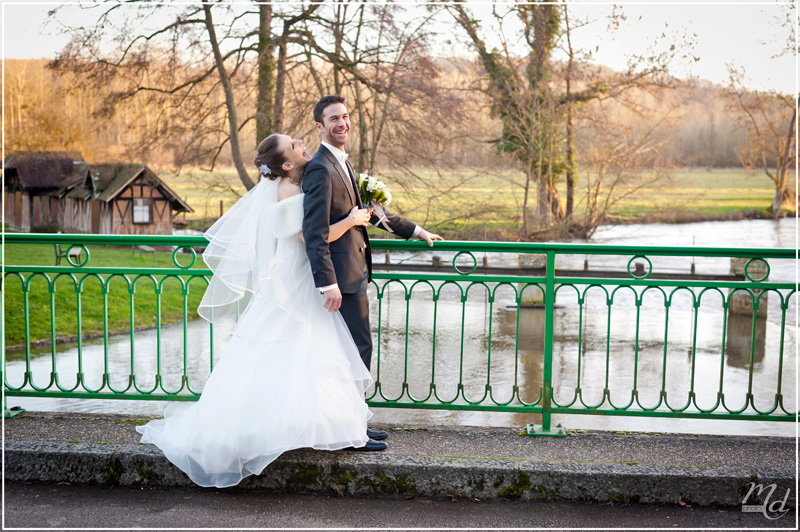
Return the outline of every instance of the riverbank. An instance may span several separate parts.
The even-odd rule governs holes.
[[[556,224],[549,228],[541,231],[533,231],[528,240],[534,242],[541,242],[554,241],[568,242],[590,238],[594,233],[600,227],[657,224],[686,225],[698,223],[717,222],[731,222],[751,220],[776,220],[795,217],[795,212],[783,211],[777,216],[773,216],[766,210],[749,209],[749,210],[715,213],[679,210],[675,211],[658,211],[630,216],[622,215],[609,215],[604,221],[602,226],[594,227],[587,227],[579,222]],[[500,231],[492,234],[491,240],[517,241],[521,239],[518,232]]]
[[[529,242],[570,242],[590,238],[598,228],[603,227],[656,224],[671,224],[676,225],[709,222],[731,222],[751,220],[773,220],[795,217],[795,212],[784,211],[777,217],[764,210],[752,209],[722,213],[708,213],[692,211],[660,211],[630,216],[624,215],[608,215],[601,227],[588,227],[578,222],[557,224],[542,230],[532,230],[528,238]],[[523,240],[518,229],[496,229],[490,230],[484,227],[475,226],[462,229],[454,234],[445,234],[448,239],[466,240],[517,241]],[[380,231],[376,231],[370,235],[380,237]]]
[[[55,345],[60,346],[69,346],[71,343],[77,347],[78,335],[62,335],[55,338]],[[24,355],[27,346],[24,342],[5,346],[6,354],[12,356],[16,354]],[[42,338],[31,341],[30,346],[31,350],[36,350],[46,348],[53,345],[53,341],[49,338]],[[85,334],[81,335],[81,342],[89,342],[101,339],[107,336],[102,331],[97,333]],[[124,327],[116,329],[110,329],[108,333],[109,337],[130,333],[130,327]],[[154,330],[157,326],[144,326],[135,328],[134,333]],[[161,326],[170,326],[183,320],[176,319],[171,321],[163,321]],[[200,318],[196,314],[195,317],[188,321],[194,321]]]
[[[353,496],[392,495],[482,499],[553,500],[591,502],[629,502],[692,505],[740,506],[751,482],[765,486],[777,484],[773,501],[791,490],[786,506],[795,508],[796,444],[793,438],[708,436],[594,432],[577,433],[564,438],[521,436],[519,428],[412,426],[385,424],[374,427],[389,431],[389,450],[374,453],[328,452],[303,449],[285,453],[257,477],[248,477],[237,489],[262,489]],[[5,479],[12,481],[173,488],[194,486],[186,476],[165,459],[160,450],[150,445],[141,445],[134,427],[149,420],[110,415],[27,412],[5,421]],[[768,496],[765,490],[759,496],[762,502]]]

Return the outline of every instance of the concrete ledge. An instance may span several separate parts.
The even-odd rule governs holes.
[[[328,452],[300,450],[286,453],[257,477],[248,477],[236,488],[329,493],[352,496],[367,495],[452,496],[482,499],[499,498],[530,500],[564,500],[592,502],[629,502],[736,506],[741,504],[752,483],[777,484],[775,492],[782,499],[788,488],[792,492],[786,504],[796,508],[795,471],[787,468],[749,468],[738,466],[683,466],[541,460],[522,458],[496,458],[398,455],[381,453]],[[195,487],[188,477],[170,463],[157,448],[147,445],[5,441],[5,479],[16,481],[162,487]]]

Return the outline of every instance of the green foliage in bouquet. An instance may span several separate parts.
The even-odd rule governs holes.
[[[379,177],[373,176],[363,173],[358,175],[358,182],[361,198],[364,205],[385,204],[390,203],[392,197],[390,189],[386,185]]]

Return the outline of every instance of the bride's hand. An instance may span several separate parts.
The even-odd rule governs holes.
[[[364,226],[368,225],[371,216],[368,209],[359,209],[358,207],[354,207],[350,212],[348,216],[352,220],[354,227],[359,225]]]

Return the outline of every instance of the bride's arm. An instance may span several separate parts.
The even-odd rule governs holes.
[[[370,215],[368,209],[359,209],[355,206],[350,212],[347,217],[334,224],[329,227],[329,231],[328,242],[332,242],[338,239],[343,235],[351,228],[357,225],[366,226],[369,222]]]

